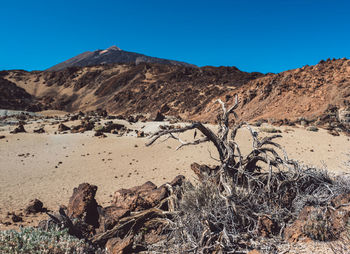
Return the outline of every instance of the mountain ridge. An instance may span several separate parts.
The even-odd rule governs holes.
[[[99,49],[94,51],[87,51],[55,65],[47,69],[46,71],[59,71],[69,67],[79,67],[94,66],[106,64],[130,64],[151,63],[158,63],[162,64],[182,66],[191,67],[197,67],[194,65],[179,61],[153,57],[138,53],[121,50],[118,46],[112,46],[103,50]]]
[[[335,60],[320,61],[317,65],[304,67],[286,71],[276,74],[249,73],[241,71],[235,67],[212,67],[208,66],[199,68],[151,63],[129,64],[115,64],[84,67],[70,67],[60,71],[41,71],[29,72],[17,70],[0,72],[0,76],[26,91],[39,103],[34,108],[63,110],[69,112],[88,111],[100,108],[108,111],[109,113],[126,115],[141,113],[152,113],[160,111],[164,114],[178,116],[187,120],[209,122],[214,123],[219,105],[215,103],[219,98],[229,105],[233,103],[236,94],[241,102],[237,110],[240,119],[244,121],[255,121],[261,119],[289,122],[285,119],[318,119],[339,118],[341,111],[346,118],[350,109],[350,60],[344,58]]]

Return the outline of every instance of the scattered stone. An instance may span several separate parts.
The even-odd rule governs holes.
[[[25,210],[27,214],[32,214],[30,213],[35,214],[41,212],[45,211],[44,210],[43,207],[43,203],[39,200],[37,199],[33,199],[35,200],[31,200]]]
[[[4,139],[6,137],[4,135],[0,135],[0,139]]]
[[[102,138],[108,137],[101,131],[96,131],[94,135],[94,136]]]
[[[74,126],[71,128],[71,133],[85,133],[83,132],[88,131],[94,129],[95,125],[93,121],[83,120],[80,125]]]
[[[146,136],[145,135],[144,131],[142,131],[136,130],[137,136],[139,138]]]
[[[154,115],[152,118],[151,116],[151,121],[162,121],[166,118],[165,117],[159,110],[154,118]]]
[[[45,131],[43,127],[42,127],[38,129],[34,129],[33,132],[36,133],[45,133]]]
[[[58,130],[59,132],[63,132],[69,130],[70,130],[70,128],[62,123],[60,125],[59,123]]]
[[[339,132],[338,132],[335,130],[328,130],[328,133],[334,136],[340,136]]]
[[[315,126],[309,126],[306,130],[308,131],[317,132],[319,129]]]
[[[13,213],[11,218],[14,223],[18,222],[22,222],[23,220],[23,218],[19,216],[14,213]]]
[[[10,133],[14,134],[19,133],[25,133],[26,132],[24,128],[23,124],[21,124],[12,131]]]

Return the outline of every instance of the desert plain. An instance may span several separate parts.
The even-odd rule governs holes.
[[[49,211],[56,211],[60,205],[66,205],[75,187],[84,182],[98,186],[96,199],[99,204],[105,207],[110,203],[113,193],[119,189],[132,187],[150,181],[158,186],[173,179],[177,175],[181,174],[191,181],[196,181],[195,175],[191,169],[191,164],[195,162],[200,164],[217,165],[217,154],[214,146],[209,142],[194,146],[186,146],[176,150],[179,144],[178,140],[170,139],[159,141],[150,146],[144,146],[148,142],[150,135],[158,130],[160,126],[169,124],[169,122],[142,122],[130,123],[124,120],[111,120],[116,123],[122,124],[132,131],[122,136],[108,133],[105,137],[96,137],[93,130],[80,133],[58,132],[59,121],[40,120],[28,121],[25,127],[26,133],[10,133],[17,126],[13,125],[0,126],[0,136],[4,136],[0,141],[0,204],[0,229],[16,228],[20,225],[27,226],[37,225],[38,221],[48,218],[45,213],[25,216],[22,222],[9,224],[12,213],[19,214],[23,213],[30,200],[39,199]],[[279,126],[274,128],[280,131],[281,138],[277,140],[287,152],[289,158],[296,160],[305,164],[328,170],[330,174],[338,175],[349,173],[345,164],[349,160],[350,138],[343,134],[332,136],[326,130],[320,129],[316,132],[309,131],[301,126]],[[248,129],[243,129],[238,132],[237,141],[243,154],[249,152],[252,146],[252,141]],[[259,127],[251,127],[262,137],[272,135],[263,131],[268,125],[264,124]],[[194,133],[190,131],[180,135],[182,140],[192,140]],[[68,127],[78,124],[80,120],[64,122]],[[43,112],[51,116],[57,115],[62,116],[65,112]],[[33,129],[44,128],[45,133],[33,133]],[[145,132],[145,137],[138,137],[135,131],[141,131]],[[215,130],[218,126],[210,125],[209,127]],[[175,125],[185,125],[189,123],[178,123]]]

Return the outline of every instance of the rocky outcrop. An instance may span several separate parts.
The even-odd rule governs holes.
[[[30,94],[23,89],[24,88],[19,87],[14,83],[10,81],[5,79],[0,75],[0,109],[22,110],[33,111],[37,111],[41,110],[40,106],[36,101],[35,97]]]
[[[165,239],[164,228],[166,226],[171,215],[170,211],[174,211],[173,202],[173,198],[176,197],[178,188],[183,184],[185,177],[180,175],[170,182],[158,187],[151,182],[147,182],[142,185],[127,189],[123,189],[116,191],[112,205],[103,208],[96,203],[95,196],[98,187],[85,183],[81,184],[74,189],[67,208],[61,207],[58,214],[53,215],[49,214],[51,219],[39,223],[39,226],[44,229],[55,224],[68,228],[68,232],[73,235],[80,238],[84,238],[96,245],[107,248],[110,253],[135,253],[146,249],[147,245],[152,244]],[[38,202],[33,201],[33,204]]]
[[[161,200],[163,200],[168,194],[167,190],[165,186],[160,186],[159,188],[151,182],[146,182],[145,184],[128,189],[122,189],[115,192],[114,197],[112,202],[115,206],[130,210],[131,211],[139,211],[151,208],[159,204]]]

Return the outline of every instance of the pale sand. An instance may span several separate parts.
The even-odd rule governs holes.
[[[5,135],[6,139],[0,139],[0,221],[9,221],[5,214],[13,211],[20,212],[28,203],[31,199],[38,198],[43,202],[45,207],[56,211],[60,204],[67,205],[73,189],[83,182],[87,182],[98,186],[97,197],[98,203],[103,206],[108,206],[112,195],[116,190],[142,184],[147,181],[151,181],[157,185],[170,181],[177,175],[182,174],[191,180],[195,179],[189,165],[194,162],[213,165],[217,164],[216,160],[210,159],[209,150],[213,157],[217,157],[215,149],[209,142],[196,146],[187,146],[175,152],[178,142],[170,139],[165,142],[157,142],[149,147],[145,147],[148,138],[121,137],[111,134],[106,138],[93,137],[93,130],[82,134],[53,134],[57,129],[57,125],[45,125],[45,129],[50,132],[43,134],[33,134],[31,129],[38,127],[39,123],[24,126],[29,133],[9,134],[14,126],[0,128],[0,135]],[[344,172],[350,174],[350,170],[342,164],[349,159],[350,145],[349,137],[342,135],[335,137],[322,130],[318,132],[309,132],[302,128],[280,127],[282,137],[278,142],[285,147],[290,158],[297,159],[303,162],[321,167],[325,164],[330,171],[337,174]],[[251,141],[248,132],[246,128],[238,133],[237,141],[244,154],[251,148]],[[147,132],[155,131],[160,123],[137,123],[130,127],[142,128]],[[36,224],[38,219],[45,218],[46,215],[27,217],[25,225]],[[193,137],[193,131],[182,137],[187,140]],[[10,228],[0,224],[0,229]],[[80,123],[77,121],[66,124],[70,125]],[[284,132],[285,128],[291,131]]]

